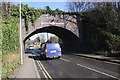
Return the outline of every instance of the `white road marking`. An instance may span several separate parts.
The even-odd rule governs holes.
[[[84,57],[80,56],[76,56],[84,59],[88,59],[100,62],[105,63],[113,64],[116,65],[120,65],[120,64],[107,61],[103,61],[91,58]]]
[[[62,60],[67,62],[71,62],[68,60],[63,58],[59,58]]]
[[[48,78],[41,66],[41,65],[38,60],[37,63],[41,70],[46,79],[48,80]],[[40,70],[39,69],[39,71],[40,71]]]
[[[107,76],[118,79],[119,80],[120,80],[120,79],[112,75],[108,74],[104,72],[99,71],[91,68],[83,65],[77,64],[79,66],[93,71]]]
[[[48,80],[48,78],[44,72],[43,70],[42,72],[43,74],[47,80]]]
[[[37,67],[34,60],[33,61],[34,65],[37,78],[40,78],[39,71],[38,73]]]
[[[52,78],[45,68],[41,62],[40,60],[39,63],[41,66],[41,67],[47,75],[50,80],[54,80]]]

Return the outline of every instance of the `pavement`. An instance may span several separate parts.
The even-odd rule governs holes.
[[[116,63],[120,63],[120,58],[112,57],[106,57],[99,55],[87,54],[83,54],[73,53],[74,55],[84,57],[91,58],[99,60],[112,62]]]
[[[10,78],[18,78],[16,79],[21,78],[40,78],[40,76],[37,70],[37,68],[33,59],[28,57],[33,55],[31,54],[25,54],[24,57],[24,64],[21,65],[14,71],[15,72],[10,75]]]

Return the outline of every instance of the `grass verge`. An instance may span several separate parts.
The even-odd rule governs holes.
[[[11,54],[8,54],[2,57],[2,78],[7,78],[10,74],[13,70],[14,71],[19,64],[20,56],[18,54],[14,53],[9,53]]]

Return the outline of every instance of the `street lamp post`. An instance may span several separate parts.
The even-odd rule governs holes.
[[[22,65],[23,63],[23,44],[22,37],[22,33],[21,20],[21,0],[20,1],[20,6],[19,4],[20,10],[19,8],[20,16],[20,27],[19,25],[20,30],[19,28],[20,32],[19,30],[20,40],[19,39],[20,42],[20,53],[21,61],[20,59]]]

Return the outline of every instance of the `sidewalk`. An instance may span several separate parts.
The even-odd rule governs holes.
[[[89,54],[85,54],[73,53],[74,55],[79,56],[90,58],[96,59],[99,60],[112,62],[116,63],[120,63],[120,58],[110,57],[106,57],[98,55]]]
[[[11,78],[40,78],[40,76],[37,70],[37,68],[33,59],[32,59],[28,57],[32,55],[30,54],[25,54],[24,57],[24,64],[20,65],[16,70],[10,77]]]

